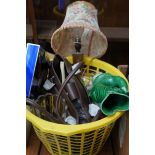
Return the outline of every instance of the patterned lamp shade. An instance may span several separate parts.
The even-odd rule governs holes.
[[[92,4],[85,1],[76,1],[68,6],[67,9],[65,18],[63,23],[60,28],[55,31],[52,36],[51,41],[51,45],[55,52],[55,53],[59,53],[61,55],[66,57],[67,56],[71,55],[75,52],[74,43],[76,37],[80,38],[81,40],[82,47],[81,48],[81,52],[85,55],[98,58],[105,54],[108,45],[106,37],[100,30],[98,23],[97,16],[97,12],[96,8]]]

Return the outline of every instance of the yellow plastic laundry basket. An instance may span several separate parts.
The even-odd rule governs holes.
[[[106,117],[100,120],[90,123],[75,125],[68,125],[60,124],[49,122],[40,118],[36,116],[27,109],[26,112],[26,118],[31,122],[36,133],[41,142],[43,143],[49,152],[53,155],[96,155],[103,147],[113,127],[115,122],[124,112],[116,112],[114,115]],[[111,65],[103,61],[101,61],[97,59],[93,59],[89,57],[84,57],[85,68],[85,76],[89,76],[95,73],[103,72],[107,72],[112,74],[113,75],[118,75],[125,79],[127,82],[127,80],[123,74],[117,69]],[[68,58],[71,63],[73,62],[72,57]]]

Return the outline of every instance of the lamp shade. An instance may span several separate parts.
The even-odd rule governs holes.
[[[98,23],[97,16],[97,10],[94,5],[85,1],[76,1],[68,6],[67,9],[65,18],[63,23],[60,28],[57,29],[53,34],[51,40],[51,45],[54,51],[59,54],[66,57],[67,56],[71,55],[75,52],[74,43],[76,37],[80,38],[82,46],[81,47],[81,52],[85,55],[98,58],[105,54],[108,45],[106,37],[100,30]]]

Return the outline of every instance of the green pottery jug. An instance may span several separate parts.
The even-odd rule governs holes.
[[[114,76],[108,73],[98,75],[93,81],[93,85],[92,88],[89,93],[89,95],[91,98],[93,103],[96,103],[100,108],[103,113],[108,116],[113,114],[118,111],[125,111],[129,109],[129,97],[128,86],[125,80],[122,78],[118,76]]]

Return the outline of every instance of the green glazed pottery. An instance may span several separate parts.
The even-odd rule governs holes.
[[[110,74],[106,73],[98,75],[93,81],[93,85],[92,88],[89,93],[89,95],[91,98],[93,103],[96,103],[100,108],[103,113],[108,116],[113,114],[118,111],[125,111],[129,109],[129,97],[128,86],[125,80],[122,78],[118,76],[113,76]]]

